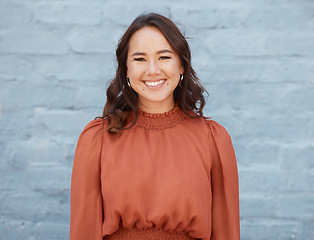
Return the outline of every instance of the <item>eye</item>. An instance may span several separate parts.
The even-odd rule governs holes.
[[[143,58],[134,58],[134,61],[137,61],[142,62],[146,60]]]
[[[163,60],[167,60],[172,58],[169,56],[162,56],[158,59]]]

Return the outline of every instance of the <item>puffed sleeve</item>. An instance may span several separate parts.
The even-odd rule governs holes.
[[[211,240],[240,240],[240,231],[239,208],[239,188],[237,166],[236,159],[231,139],[229,135],[225,129],[215,121],[208,121],[211,137],[210,145],[212,162],[210,173],[211,178],[212,196],[212,229]]]
[[[72,175],[71,188],[71,210],[70,233],[70,240],[103,240],[102,231],[103,213],[101,187],[100,172],[100,165],[102,144],[103,128],[103,119],[98,119],[90,122],[85,128],[81,134],[78,141],[75,153]]]

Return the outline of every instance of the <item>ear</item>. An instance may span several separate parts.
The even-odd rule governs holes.
[[[182,65],[181,64],[180,70],[180,74],[184,75],[182,74],[184,74],[184,69]]]

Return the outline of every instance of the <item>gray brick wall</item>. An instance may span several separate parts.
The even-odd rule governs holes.
[[[114,73],[116,65],[114,51],[117,42],[131,21],[140,13],[152,11],[161,13],[182,24],[192,50],[192,63],[200,78],[210,93],[205,113],[226,127],[232,136],[238,160],[240,184],[241,222],[241,240],[285,240],[289,239],[314,240],[314,0],[226,0],[198,1],[176,0],[169,1],[73,0],[0,0],[0,239],[13,240],[19,239],[36,240],[68,239],[69,230],[71,169],[76,142],[83,127],[96,116],[100,116],[105,100],[105,90]]]

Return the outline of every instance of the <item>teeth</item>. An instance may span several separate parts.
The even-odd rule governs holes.
[[[166,80],[158,80],[160,81],[152,82],[147,81],[144,83],[150,86],[156,86],[164,82]]]

